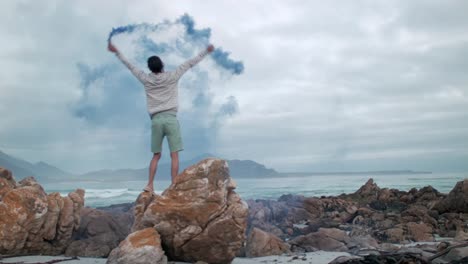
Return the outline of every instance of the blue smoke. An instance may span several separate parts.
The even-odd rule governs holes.
[[[232,116],[239,112],[239,106],[236,97],[232,96],[230,96],[226,99],[228,100],[222,105],[221,106],[219,110],[219,114],[223,116]]]
[[[108,37],[108,43],[115,36],[123,33],[128,34],[138,31],[154,32],[158,30],[163,26],[167,26],[181,24],[185,29],[185,40],[196,43],[205,47],[210,43],[211,33],[211,28],[199,29],[195,29],[195,22],[193,18],[187,14],[185,14],[175,21],[176,22],[165,21],[159,24],[147,24],[149,23],[133,24],[113,28]],[[235,61],[229,58],[230,53],[225,51],[221,48],[216,48],[211,57],[216,63],[216,64],[232,73],[237,75],[241,74],[244,70],[243,62],[239,61]],[[166,51],[171,49],[166,43],[155,43],[151,38],[143,38],[141,40],[144,47],[153,47],[150,51]]]
[[[149,25],[147,24],[136,24],[132,25],[122,26],[115,28],[114,27],[108,37],[108,42],[110,42],[112,37],[115,35],[123,33],[131,33],[137,29],[141,28],[142,27],[146,27]]]
[[[192,37],[194,41],[200,41],[205,44],[209,43],[209,40],[211,36],[211,29],[209,28],[198,30],[195,29],[195,22],[192,17],[191,18],[188,14],[184,14],[182,17],[177,20],[177,22],[181,23],[185,26],[187,35]]]
[[[231,70],[233,73],[238,75],[242,73],[244,69],[244,66],[242,62],[237,62],[230,59],[229,56],[230,53],[224,51],[220,48],[218,48],[213,51],[212,56],[215,61],[219,64],[226,68]]]

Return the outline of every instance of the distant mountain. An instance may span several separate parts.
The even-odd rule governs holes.
[[[251,160],[228,160],[231,175],[234,177],[243,178],[258,178],[273,177],[281,175],[273,169],[266,168],[264,165],[258,163]]]
[[[60,169],[56,167],[46,163],[42,161],[39,162],[34,164],[35,171],[40,175],[43,175],[49,178],[56,179],[60,179],[64,177],[71,176],[72,176],[72,173],[67,172]]]
[[[261,178],[278,176],[280,174],[272,169],[268,169],[263,165],[250,160],[227,160],[230,170],[230,175],[235,178]],[[142,169],[130,169],[108,170],[102,170],[89,172],[76,177],[75,180],[97,180],[101,179],[126,180],[147,180],[148,176],[148,168],[144,168]],[[156,179],[170,180],[171,170],[171,163],[162,163],[158,165]],[[203,154],[193,159],[179,162],[179,171],[181,172],[186,168],[197,163],[202,160],[211,157],[216,157],[215,155],[207,154]]]
[[[60,169],[44,162],[39,162],[34,164],[18,158],[9,155],[1,151],[0,152],[0,167],[3,167],[11,171],[16,179],[20,180],[26,177],[33,176],[39,181],[44,182],[61,180],[66,179],[72,176],[72,173],[67,172]]]
[[[34,175],[33,169],[33,164],[25,162],[25,161],[12,157],[1,151],[0,152],[0,166],[9,170],[12,171],[16,179],[21,179],[25,177]]]
[[[106,181],[111,180],[115,181],[138,180],[147,180],[148,174],[148,168],[134,169],[100,170],[78,175],[67,172],[45,162],[39,162],[34,164],[12,156],[0,151],[0,166],[11,170],[17,181],[29,176],[34,176],[39,182],[62,181]],[[432,173],[427,171],[399,170],[368,171],[352,172],[340,171],[342,172],[306,172],[280,173],[273,169],[267,168],[263,165],[251,160],[227,160],[230,170],[231,176],[235,178],[265,178],[278,177],[301,176],[328,175],[384,175],[407,174],[421,174]],[[170,163],[162,163],[158,165],[158,172],[155,179],[170,180]],[[217,156],[206,153],[189,160],[181,161],[180,166],[180,172],[186,168],[206,158]]]
[[[236,159],[232,160],[226,160],[228,163],[230,171],[230,175],[235,178],[261,178],[278,176],[279,173],[273,169],[267,168],[263,165],[251,160],[239,160]],[[209,154],[203,154],[189,161],[181,162],[181,167],[185,168],[198,162],[209,157],[216,157],[216,155]]]
[[[83,174],[77,175],[64,171],[54,166],[42,161],[34,164],[12,156],[0,151],[0,166],[11,170],[17,181],[29,176],[34,176],[39,182],[62,181],[94,181],[98,180],[106,181],[110,179],[114,181],[135,180],[147,180],[148,176],[148,168],[134,169],[122,169],[110,170],[110,169],[94,171]],[[281,174],[272,169],[267,168],[263,165],[251,160],[227,160],[230,170],[231,176],[235,178],[258,178],[273,177]],[[171,163],[162,163],[158,165],[158,171],[156,179],[170,180]],[[186,168],[208,157],[217,157],[214,155],[206,153],[189,160],[179,162],[180,172]]]

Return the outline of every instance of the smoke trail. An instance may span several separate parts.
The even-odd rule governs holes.
[[[226,68],[231,69],[231,71],[235,74],[240,74],[242,73],[244,69],[244,65],[240,62],[236,62],[232,60],[228,57],[230,53],[228,52],[223,51],[221,48],[217,48],[212,54],[213,59],[219,64]]]
[[[131,33],[137,29],[142,28],[140,27],[145,27],[150,26],[147,24],[134,24],[136,25],[131,25],[116,27],[118,28],[113,28],[108,38],[108,42],[110,42],[112,37],[115,35],[123,33]]]
[[[193,37],[193,40],[202,42],[205,44],[207,44],[211,36],[211,30],[210,28],[198,30],[195,29],[195,23],[192,17],[191,18],[188,14],[184,14],[182,17],[177,20],[177,22],[181,23],[185,26],[187,35]]]
[[[114,36],[125,33],[128,34],[138,31],[151,32],[156,32],[165,26],[177,25],[178,24],[184,26],[187,40],[198,44],[206,46],[210,43],[211,32],[211,28],[199,29],[195,29],[195,20],[187,14],[185,14],[174,22],[167,21],[157,24],[142,23],[140,24],[132,24],[115,28],[113,28],[109,35],[108,39],[109,43]],[[244,69],[243,61],[235,61],[229,58],[230,53],[225,51],[220,47],[215,49],[211,56],[216,63],[218,65],[234,74],[238,75],[242,73]],[[154,43],[152,39],[146,38],[146,46],[152,42],[154,47],[160,47],[164,44]]]

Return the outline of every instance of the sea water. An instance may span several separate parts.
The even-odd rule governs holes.
[[[368,178],[373,178],[375,183],[382,188],[395,188],[401,190],[407,191],[413,188],[421,188],[430,185],[442,193],[447,193],[454,187],[456,183],[468,177],[468,173],[433,173],[429,174],[366,174],[358,175],[354,174],[318,175],[291,176],[285,177],[250,179],[234,178],[237,184],[236,192],[244,199],[278,199],[281,195],[288,194],[292,194],[317,197],[335,195],[354,192],[367,182]],[[75,182],[47,183],[43,185],[47,193],[58,192],[64,196],[77,188],[85,189],[85,205],[92,207],[108,206],[114,204],[133,202],[141,192],[143,187],[146,185],[146,181],[111,181],[107,182],[95,181]],[[155,187],[156,193],[160,193],[171,184],[169,181],[161,181],[155,180]]]

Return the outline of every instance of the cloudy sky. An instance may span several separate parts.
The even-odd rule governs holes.
[[[309,1],[207,1],[81,1],[18,1],[0,2],[0,151],[34,162],[42,160],[72,172],[82,172],[106,168],[141,168],[146,166],[150,158],[150,127],[142,87],[106,48],[107,36],[112,27],[136,23],[159,23],[166,20],[175,21],[186,13],[194,19],[197,29],[211,28],[211,43],[230,52],[231,58],[244,62],[245,70],[242,75],[230,75],[208,58],[184,77],[180,84],[180,117],[186,149],[181,156],[185,160],[204,153],[212,153],[228,159],[251,159],[281,171],[344,171],[402,169],[441,171],[468,171],[468,30],[467,1]],[[115,42],[122,52],[139,66],[144,67],[144,55],[149,52],[133,42],[135,35],[117,37]],[[201,47],[187,43],[184,47],[188,54],[160,54],[170,68],[183,61],[185,55],[194,55]]]

